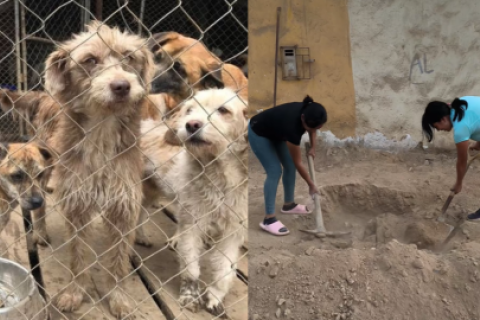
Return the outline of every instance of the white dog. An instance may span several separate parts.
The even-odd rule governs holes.
[[[179,139],[185,144],[186,150],[178,154],[178,158],[167,173],[158,174],[158,185],[170,184],[178,196],[181,209],[177,214],[178,224],[175,247],[179,256],[181,274],[180,303],[195,312],[202,302],[208,311],[215,315],[225,314],[222,305],[224,297],[228,293],[236,273],[235,267],[246,226],[248,205],[248,154],[246,104],[230,89],[212,89],[198,92],[194,97],[183,105],[175,122],[175,128]],[[200,266],[200,258],[205,248],[209,249],[207,265],[212,274],[213,282],[209,284],[203,297],[199,288]],[[155,134],[151,121],[142,126],[143,133],[149,130],[150,135]],[[164,138],[165,128],[163,124],[158,130],[158,141]],[[152,157],[152,161],[157,167],[160,163]],[[144,149],[148,157],[149,151]]]

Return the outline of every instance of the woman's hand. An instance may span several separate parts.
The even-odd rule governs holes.
[[[315,150],[312,148],[308,151],[307,156],[311,156],[313,160],[315,157]]]
[[[462,189],[462,183],[460,183],[456,182],[454,186],[451,190],[452,191],[456,194],[460,193]]]
[[[317,187],[313,184],[312,184],[310,185],[309,186],[309,193],[312,197],[313,199],[315,194],[319,194]]]

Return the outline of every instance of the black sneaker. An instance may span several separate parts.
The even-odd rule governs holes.
[[[468,220],[476,220],[480,219],[480,209],[478,210],[474,213],[469,214],[467,217]]]

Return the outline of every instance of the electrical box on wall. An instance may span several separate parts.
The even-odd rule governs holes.
[[[308,47],[288,46],[280,46],[281,54],[281,62],[277,62],[282,69],[282,80],[301,80],[310,79],[312,74],[311,69],[311,65],[315,60],[310,58],[310,52]]]
[[[297,72],[297,64],[295,51],[296,47],[284,47],[282,51],[284,73],[285,77],[297,77],[298,73]]]

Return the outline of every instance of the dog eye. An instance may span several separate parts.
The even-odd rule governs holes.
[[[133,60],[132,56],[128,55],[126,56],[124,56],[123,61],[125,63],[129,63]]]
[[[37,179],[42,179],[42,178],[44,175],[44,171],[40,172],[37,176]]]
[[[26,174],[23,172],[17,172],[11,175],[11,177],[12,181],[17,182],[21,182],[26,178]]]
[[[225,114],[229,113],[229,110],[223,106],[222,106],[218,108],[218,110],[220,113],[221,114]]]
[[[187,109],[186,113],[188,116],[191,112],[192,110],[190,107],[189,109]]]
[[[83,62],[86,64],[91,64],[96,65],[97,63],[97,59],[93,57],[91,57],[87,59]]]

